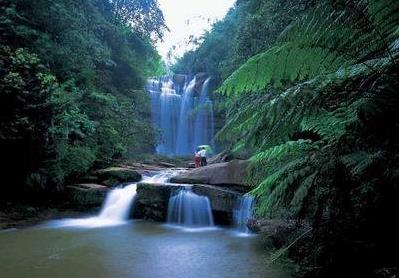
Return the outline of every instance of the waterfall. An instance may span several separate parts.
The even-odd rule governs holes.
[[[250,233],[250,232],[247,226],[247,222],[248,220],[253,218],[254,201],[254,197],[250,195],[246,194],[237,199],[237,200],[233,213],[233,217],[234,223],[236,230],[237,230],[242,233]]]
[[[177,175],[178,174],[187,171],[184,169],[167,169],[169,170],[164,170],[157,173],[153,175],[148,175],[144,174],[144,177],[143,182],[150,183],[163,183],[168,182],[168,180],[172,177]]]
[[[97,216],[87,218],[67,219],[52,221],[50,223],[52,227],[78,227],[89,228],[111,226],[125,224],[129,220],[129,216],[136,194],[137,184],[129,184],[129,185],[112,189],[107,195],[100,212]],[[162,171],[152,176],[144,176],[142,182],[152,183],[165,182],[169,178],[177,173],[176,171]]]
[[[127,223],[132,205],[135,198],[137,185],[135,184],[131,184],[124,187],[112,189],[108,194],[100,212],[97,216],[85,218],[72,219],[68,219],[58,220],[50,222],[51,227],[71,227],[92,228],[99,227],[114,226],[123,224]]]
[[[210,78],[205,80],[202,86],[201,92],[200,96],[197,101],[197,110],[194,127],[194,145],[196,146],[201,145],[206,143],[203,142],[213,143],[209,140],[214,137],[214,121],[213,108],[212,103],[208,96]]]
[[[181,106],[179,120],[179,126],[177,134],[177,142],[175,154],[182,155],[193,153],[196,147],[192,144],[191,139],[192,141],[191,135],[193,128],[189,113],[193,107],[193,92],[196,82],[195,77],[185,88],[181,103]],[[191,145],[193,147],[190,149]]]
[[[189,155],[193,154],[197,146],[209,144],[214,149],[214,139],[215,132],[214,123],[213,104],[209,97],[209,88],[210,78],[203,80],[196,77],[182,76],[181,81],[175,80],[174,76],[166,76],[155,79],[153,78],[148,80],[146,88],[151,100],[152,121],[155,127],[160,131],[161,135],[158,145],[156,148],[157,153],[169,156],[185,155]]]
[[[152,111],[152,120],[154,124],[162,130],[163,136],[156,150],[159,153],[169,155],[173,154],[172,150],[175,150],[177,135],[178,123],[179,115],[175,112],[180,109],[181,99],[181,95],[177,94],[173,87],[173,81],[167,78],[164,78],[159,81],[153,80],[148,80],[148,84],[147,89],[150,95]]]
[[[200,196],[192,192],[192,188],[188,187],[183,189],[182,189],[175,195],[171,196],[169,201],[168,208],[168,217],[167,219],[169,224],[176,224],[188,227],[209,227],[214,226],[214,224],[210,202],[207,196]]]

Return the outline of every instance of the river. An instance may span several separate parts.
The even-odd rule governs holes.
[[[218,228],[214,230],[198,232],[190,232],[160,224],[142,221],[132,221],[127,224],[118,226],[88,229],[80,228],[59,228],[39,227],[10,231],[4,231],[0,233],[0,272],[2,278],[16,277],[113,277],[158,278],[173,277],[177,278],[236,277],[289,277],[286,273],[268,265],[265,251],[260,248],[261,244],[259,237],[238,237],[228,229]]]
[[[146,278],[203,278],[214,277],[219,278],[270,277],[274,278],[289,277],[288,273],[277,266],[270,265],[260,237],[234,227],[223,227],[214,225],[207,197],[195,195],[188,187],[170,198],[168,223],[159,223],[141,220],[130,220],[128,214],[136,195],[136,184],[132,184],[110,190],[99,214],[91,217],[50,221],[34,227],[17,230],[7,230],[0,232],[0,278],[27,277],[31,278],[40,277],[109,277],[118,278],[123,277]],[[165,182],[177,171],[164,171],[152,176],[145,176],[144,180],[149,183]]]

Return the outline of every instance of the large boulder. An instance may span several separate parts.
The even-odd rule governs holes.
[[[166,221],[169,199],[175,192],[189,185],[166,183],[138,183],[137,188],[137,193],[132,217],[136,218],[151,219],[158,221]],[[231,190],[226,189],[210,185],[198,184],[191,186],[193,192],[199,195],[206,196],[209,198],[215,222],[219,224],[229,224],[235,203],[240,194]]]
[[[132,218],[151,219],[157,221],[166,221],[167,217],[168,200],[172,192],[183,187],[184,186],[179,185],[169,184],[158,184],[138,183],[137,188],[137,193],[134,205]]]
[[[205,184],[225,186],[245,186],[246,171],[249,164],[249,160],[233,160],[228,162],[211,164],[203,167],[193,169],[183,173],[171,178],[170,180],[172,183],[191,184]]]
[[[140,181],[142,178],[141,174],[137,171],[129,168],[117,167],[111,167],[107,168],[95,171],[92,176],[96,176],[97,182],[103,185],[110,186],[114,186],[123,183],[134,183]]]
[[[76,184],[74,185],[66,186],[66,190],[68,201],[77,206],[81,207],[85,207],[100,206],[103,202],[109,189],[105,186],[97,184]]]

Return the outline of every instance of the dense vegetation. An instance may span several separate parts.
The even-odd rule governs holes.
[[[397,263],[398,134],[398,1],[375,1],[371,0],[306,2],[302,1],[266,1],[239,1],[222,22],[216,24],[199,49],[185,55],[175,67],[176,71],[206,71],[215,75],[227,111],[225,127],[217,134],[233,151],[246,150],[252,154],[249,172],[249,183],[258,201],[257,216],[281,219],[299,219],[311,223],[311,230],[299,236],[296,231],[279,253],[285,252],[303,266],[302,273],[307,277],[393,277]]]
[[[206,72],[212,75],[215,83],[219,84],[243,63],[252,56],[269,48],[280,33],[294,20],[307,10],[314,5],[314,1],[298,0],[272,1],[255,0],[251,1],[247,0],[240,0],[235,3],[235,8],[230,9],[228,13],[223,20],[218,22],[213,26],[212,31],[205,34],[202,38],[203,42],[196,50],[185,53],[173,67],[173,71],[177,73],[183,73],[194,74],[200,72]]]
[[[2,190],[14,191],[20,194],[24,184],[35,190],[44,188],[55,189],[63,185],[68,179],[86,171],[95,165],[107,165],[112,159],[124,157],[130,152],[152,150],[154,143],[153,130],[148,122],[149,116],[148,100],[143,88],[145,78],[150,75],[159,74],[162,69],[161,60],[152,43],[158,39],[165,28],[163,16],[156,1],[59,0],[51,1],[7,0],[2,2],[0,9],[0,148],[3,178]]]

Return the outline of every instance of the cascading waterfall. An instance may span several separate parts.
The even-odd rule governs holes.
[[[137,184],[132,184],[121,188],[117,188],[112,190],[107,196],[100,213],[96,218],[106,220],[113,220],[117,222],[122,222],[128,219],[131,205],[133,201],[136,194]]]
[[[194,126],[194,145],[196,146],[201,145],[206,143],[203,142],[208,142],[209,144],[214,145],[213,139],[214,135],[210,132],[214,131],[214,119],[213,108],[212,103],[208,96],[210,78],[205,80],[202,86],[200,97],[197,100],[197,106],[196,106],[198,110],[196,116]]]
[[[213,104],[208,95],[210,78],[197,81],[197,77],[191,78],[186,75],[182,82],[174,81],[173,77],[166,76],[156,79],[149,79],[146,88],[150,96],[151,100],[152,121],[157,128],[161,130],[161,140],[155,151],[161,154],[170,156],[185,155],[193,154],[197,146],[209,144],[214,149],[214,139],[215,132],[214,123]],[[201,90],[197,89],[202,81]]]
[[[162,139],[156,150],[158,153],[170,155],[173,149],[175,151],[177,137],[179,116],[176,112],[180,109],[181,103],[181,95],[177,94],[173,87],[173,83],[171,79],[166,78],[162,78],[158,81],[154,80],[148,80],[147,88],[150,95],[152,111],[152,122],[162,130]]]
[[[237,199],[237,200],[233,213],[233,217],[234,223],[236,230],[242,233],[250,233],[249,229],[247,226],[247,222],[248,220],[253,218],[254,202],[254,197],[250,195],[246,194]]]
[[[194,145],[191,151],[189,148],[192,144],[191,143],[191,139],[190,133],[193,129],[192,122],[189,113],[193,107],[193,92],[196,82],[195,78],[190,81],[190,83],[185,88],[181,103],[181,107],[180,112],[178,129],[177,136],[177,142],[175,152],[175,154],[179,155],[183,155],[194,152],[193,151],[195,147]]]
[[[108,193],[99,214],[94,217],[74,219],[66,219],[53,221],[50,223],[52,227],[78,227],[89,228],[111,226],[120,225],[125,223],[129,220],[129,216],[131,208],[135,199],[136,194],[137,184],[129,184],[128,186],[115,188]],[[161,183],[166,182],[168,178],[176,174],[176,171],[164,171],[152,176],[144,176],[142,182],[153,183]]]
[[[201,196],[193,193],[191,187],[187,187],[182,189],[175,195],[171,196],[169,201],[168,208],[168,215],[167,222],[170,224],[176,224],[187,227],[210,227],[214,226],[213,216],[209,199],[205,196]]]
[[[164,170],[157,173],[153,175],[150,175],[144,174],[144,182],[149,183],[154,183],[158,184],[159,183],[163,183],[168,182],[168,181],[171,177],[175,176],[180,173],[187,171],[186,169],[167,169],[169,170]]]
[[[135,198],[137,185],[135,184],[131,184],[124,187],[116,188],[110,191],[108,194],[100,212],[97,216],[93,217],[73,219],[68,219],[58,220],[50,222],[52,227],[75,227],[90,228],[112,226],[120,225],[126,223],[129,217],[130,210],[132,205]]]

